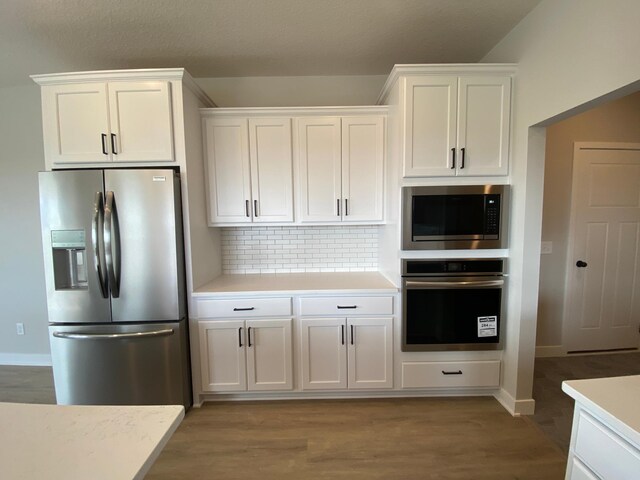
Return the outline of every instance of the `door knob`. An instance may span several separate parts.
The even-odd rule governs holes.
[[[582,268],[587,267],[588,264],[585,262],[581,260],[579,260],[576,262],[576,266],[579,268]]]

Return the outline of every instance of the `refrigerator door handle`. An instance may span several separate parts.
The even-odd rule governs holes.
[[[104,233],[105,254],[109,284],[113,298],[119,298],[120,274],[120,241],[118,220],[114,192],[107,190],[106,197],[103,234]]]
[[[103,298],[108,298],[108,294],[106,273],[102,264],[103,248],[99,236],[99,228],[103,223],[103,216],[104,212],[103,205],[103,197],[102,192],[96,192],[94,204],[94,212],[91,235],[94,254],[94,267],[97,276],[101,294]]]
[[[154,331],[111,334],[93,333],[88,333],[64,332],[54,331],[53,336],[57,338],[70,339],[127,339],[133,339],[155,337],[169,336],[174,334],[174,329],[163,329]]]

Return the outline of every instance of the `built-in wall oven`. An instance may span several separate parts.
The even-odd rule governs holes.
[[[507,247],[507,239],[508,185],[468,185],[464,186],[434,186],[402,187],[402,249],[407,250],[460,249],[494,249]]]
[[[402,260],[402,262],[402,304],[403,314],[402,337],[402,351],[483,350],[493,350],[500,349],[502,345],[501,330],[504,323],[502,316],[505,259]]]

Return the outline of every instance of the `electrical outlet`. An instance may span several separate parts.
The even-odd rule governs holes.
[[[551,254],[552,252],[552,242],[550,241],[542,241],[541,244],[541,254]]]
[[[23,335],[25,334],[24,329],[24,324],[22,323],[16,323],[16,329],[17,335]]]

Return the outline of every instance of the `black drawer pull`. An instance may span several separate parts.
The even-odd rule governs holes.
[[[461,370],[455,371],[444,371],[443,369],[442,374],[445,375],[462,375],[462,371]]]
[[[337,305],[337,308],[340,309],[355,309],[358,307],[355,305],[346,305],[348,306]]]
[[[251,311],[255,309],[255,307],[239,308],[238,309],[237,307],[232,310],[234,311]]]

